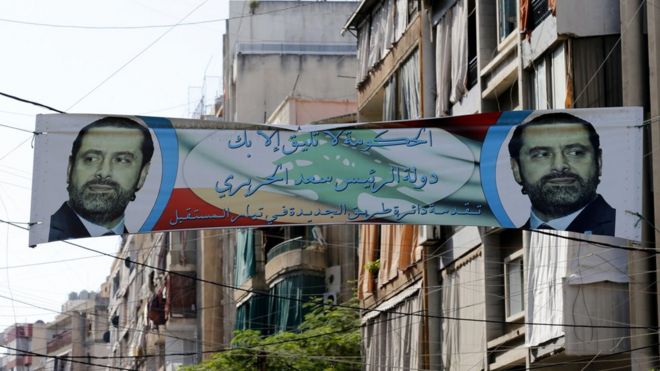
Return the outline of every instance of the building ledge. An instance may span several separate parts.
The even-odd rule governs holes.
[[[268,261],[265,267],[265,276],[266,282],[269,286],[280,277],[292,271],[303,270],[324,272],[327,267],[326,260],[326,253],[325,248],[321,248],[315,245],[310,245],[303,249],[297,249],[283,252],[271,258],[273,260]]]
[[[485,87],[482,93],[482,98],[487,99],[494,99],[515,83],[518,77],[517,49],[517,43],[509,43],[495,58],[482,69],[481,76]]]
[[[488,349],[490,349],[504,344],[511,341],[519,338],[525,335],[525,327],[521,327],[513,331],[507,333],[492,340],[487,343]]]

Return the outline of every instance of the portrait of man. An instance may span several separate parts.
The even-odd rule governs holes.
[[[69,197],[50,218],[49,241],[128,233],[124,223],[124,212],[130,201],[134,201],[137,193],[142,187],[146,179],[154,149],[153,141],[148,129],[132,119],[121,117],[105,117],[89,124],[80,130],[72,146],[68,160],[67,173],[67,190]]]
[[[549,113],[537,117],[515,128],[508,146],[511,167],[515,181],[521,186],[521,192],[529,197],[531,208],[529,219],[522,228],[527,229],[551,229],[613,236],[615,232],[616,212],[597,191],[602,173],[602,153],[599,136],[591,123],[568,113]]]

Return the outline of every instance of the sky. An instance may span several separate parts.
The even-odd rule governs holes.
[[[189,118],[203,94],[207,105],[221,92],[222,40],[228,9],[227,0],[23,0],[0,2],[0,92],[37,102],[70,113],[131,114]],[[0,332],[15,322],[52,321],[71,291],[97,291],[109,273],[113,259],[60,242],[28,247],[28,231],[0,222]],[[0,219],[26,228],[29,221],[33,157],[32,138],[37,114],[54,113],[49,110],[0,96]],[[120,242],[117,236],[77,240],[79,244],[108,253],[116,253]]]

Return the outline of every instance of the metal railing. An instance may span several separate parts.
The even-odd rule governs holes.
[[[309,241],[305,240],[300,236],[295,238],[288,240],[278,244],[268,251],[267,256],[267,262],[271,261],[275,257],[289,251],[298,250],[304,249],[310,245]]]

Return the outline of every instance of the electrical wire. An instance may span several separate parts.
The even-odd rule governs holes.
[[[152,29],[200,25],[214,23],[225,22],[229,20],[247,18],[251,18],[298,8],[314,5],[314,1],[309,3],[303,4],[251,14],[223,18],[219,18],[197,21],[181,22],[173,24],[138,25],[136,26],[102,26],[84,25],[60,24],[36,22],[12,19],[4,18],[0,18],[0,22],[10,23],[23,25],[53,28],[67,29],[100,30],[133,30]]]
[[[16,130],[33,134],[36,134],[36,132],[29,130],[16,127],[8,125],[2,124],[0,124],[0,127],[2,127]]]
[[[93,93],[111,79],[130,64],[142,55],[162,39],[173,30],[177,27],[176,26],[182,22],[190,16],[205,4],[209,1],[207,0],[203,0],[182,18],[175,24],[171,26],[164,32],[155,39],[144,48],[114,71],[89,91],[67,108],[67,110],[70,110],[81,102]]]
[[[32,139],[32,137],[28,137],[13,148],[8,151],[2,155],[0,157],[0,161],[4,159],[11,154],[18,150],[21,146],[27,142]]]
[[[63,259],[59,260],[44,261],[44,262],[26,264],[7,266],[0,266],[0,270],[6,270],[22,268],[38,266],[54,264],[65,262],[79,261],[84,260],[102,257],[105,257],[102,255],[95,255],[93,256],[88,256],[76,258]]]
[[[0,344],[0,347],[13,351],[28,355],[53,359],[60,360],[65,360],[74,363],[105,368],[119,370],[133,371],[137,369],[129,368],[124,368],[98,364],[72,359],[68,357],[64,356],[56,356],[19,349],[7,346],[7,345]]]
[[[68,241],[61,241],[67,244],[116,259],[123,262],[128,261],[131,263],[149,268],[165,273],[220,287],[228,288],[232,290],[261,295],[273,298],[303,303],[308,302],[304,299],[272,294],[266,291],[243,288],[227,284],[212,281],[196,277],[189,274],[173,271],[124,258],[87,247]],[[459,321],[504,324],[509,324],[509,321],[487,319],[465,318],[450,316],[435,315],[420,313],[409,314],[375,309],[370,309],[340,304],[327,304],[333,306],[361,311],[400,314],[429,318]],[[654,326],[626,326],[604,325],[570,324],[560,324],[540,322],[519,322],[524,325],[543,326],[560,326],[574,328],[599,328],[622,329],[635,329],[658,330],[660,327]],[[0,220],[0,222],[8,224],[20,229],[29,230],[26,228]]]
[[[66,113],[66,112],[59,110],[43,104],[30,100],[18,97],[7,93],[1,92],[0,91],[0,95],[5,97],[25,103],[31,104],[40,107],[59,113]]]

